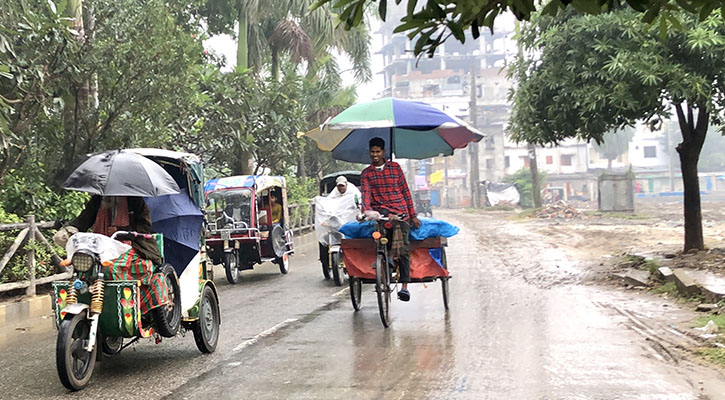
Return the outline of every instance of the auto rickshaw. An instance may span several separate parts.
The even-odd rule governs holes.
[[[431,199],[430,190],[426,188],[419,188],[414,191],[413,196],[413,200],[415,208],[418,214],[427,216],[432,217],[433,215],[431,204]]]
[[[151,215],[151,234],[118,231],[111,237],[95,233],[76,233],[70,236],[67,248],[68,258],[62,264],[73,269],[72,280],[53,282],[54,315],[58,329],[56,352],[56,363],[59,376],[64,386],[73,391],[82,389],[89,383],[96,361],[102,359],[102,355],[113,356],[140,339],[153,337],[159,344],[163,337],[172,337],[187,330],[192,330],[198,349],[204,353],[214,352],[219,338],[220,313],[218,295],[214,283],[208,279],[204,250],[203,223],[203,167],[201,161],[192,154],[156,149],[132,149],[99,153],[89,158],[98,157],[102,162],[112,163],[122,154],[128,159],[150,163],[154,173],[176,188],[170,194],[144,198]],[[142,313],[146,299],[141,290],[150,283],[140,280],[112,280],[104,275],[104,269],[121,259],[131,247],[121,241],[139,238],[154,239],[163,259],[163,265],[153,265],[153,274],[163,276],[168,302]],[[118,191],[143,181],[146,177],[133,178],[133,174],[126,174],[127,181],[113,183],[114,172],[103,177],[117,187],[108,193],[81,188],[78,181],[92,182],[96,190],[101,182],[81,165],[64,184],[63,188],[85,191],[106,196],[126,196]],[[151,183],[152,192],[159,187]],[[148,268],[152,261],[148,260],[144,266]]]
[[[240,281],[240,271],[252,269],[255,264],[271,261],[278,265],[281,274],[287,274],[289,270],[289,256],[294,253],[293,233],[289,226],[289,215],[285,179],[280,176],[250,176],[225,177],[208,181],[205,187],[206,197],[208,205],[207,212],[208,229],[206,242],[209,256],[214,264],[223,264],[228,282],[233,285]],[[281,207],[278,221],[273,215]],[[277,202],[277,208],[273,202],[273,197]]]
[[[345,280],[346,272],[340,246],[341,234],[334,231],[340,226],[340,222],[339,218],[328,218],[332,215],[325,215],[329,221],[317,221],[318,216],[316,215],[315,225],[317,230],[320,225],[325,224],[325,236],[318,240],[319,252],[319,258],[325,280],[332,278],[336,286],[342,286]],[[359,188],[361,177],[361,171],[348,170],[326,175],[321,180],[319,186],[319,195],[326,197],[336,188],[336,179],[340,176],[344,176],[348,182]],[[316,213],[319,214],[319,209],[320,204],[316,204]]]

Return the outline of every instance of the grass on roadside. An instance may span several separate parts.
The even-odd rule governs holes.
[[[611,211],[604,212],[597,210],[584,210],[583,214],[590,216],[604,217],[614,219],[637,220],[649,219],[651,216],[643,214],[635,213]]]
[[[673,282],[668,282],[663,285],[655,287],[651,289],[651,293],[656,294],[666,294],[670,296],[678,296],[678,291],[675,283]]]
[[[711,319],[721,330],[725,329],[725,315],[718,315],[712,314],[710,315],[704,315],[697,319],[695,323],[695,327],[702,327],[706,325]]]
[[[537,214],[544,208],[533,208],[529,209],[524,209],[521,211],[509,217],[510,220],[524,220],[526,219],[537,218]]]
[[[725,348],[714,348],[704,347],[697,350],[698,354],[706,360],[713,363],[718,364],[725,367]]]

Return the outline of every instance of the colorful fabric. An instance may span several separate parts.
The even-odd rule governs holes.
[[[137,280],[141,281],[140,292],[141,290],[141,302],[140,306],[142,314],[146,314],[150,310],[165,304],[169,302],[166,280],[162,273],[153,273],[153,264],[151,260],[142,258],[137,254],[136,249],[132,249],[122,255],[114,260],[112,265],[104,268],[105,279],[114,281],[121,280]]]
[[[407,214],[412,217],[416,215],[416,213],[408,186],[407,185],[404,174],[399,164],[395,162],[390,161],[385,163],[384,167],[380,170],[371,165],[363,170],[361,176],[361,186],[363,211],[373,210],[378,211],[384,209],[394,214]]]
[[[101,203],[93,225],[93,232],[105,235],[110,236],[118,230],[125,229],[130,226],[129,212],[126,197],[113,197],[108,203],[104,202],[107,198],[101,201]]]
[[[465,122],[426,103],[392,98],[385,98],[379,100],[353,105],[325,124],[304,134],[316,141],[319,148],[324,151],[331,151],[334,159],[352,162],[366,163],[368,159],[367,149],[368,141],[373,137],[382,137],[386,143],[387,157],[392,153],[401,158],[422,159],[443,155],[452,155],[455,149],[462,148],[472,141],[478,142],[483,138],[483,134]]]

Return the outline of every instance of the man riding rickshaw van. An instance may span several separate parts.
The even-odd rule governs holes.
[[[282,275],[289,272],[289,256],[294,253],[293,234],[289,224],[289,215],[285,179],[280,176],[261,176],[245,175],[220,178],[208,181],[205,187],[206,198],[208,203],[207,214],[208,225],[207,240],[208,255],[214,264],[223,264],[228,282],[232,284],[238,283],[240,279],[240,271],[252,269],[254,265],[269,261],[277,264]]]
[[[203,226],[203,167],[200,160],[192,154],[156,149],[132,149],[103,152],[92,155],[72,173],[62,186],[66,189],[89,192],[93,195],[79,216],[54,236],[54,242],[65,245],[68,258],[61,263],[72,271],[72,280],[53,282],[54,311],[58,330],[56,349],[56,365],[61,382],[70,390],[80,390],[89,383],[96,360],[102,355],[113,356],[140,339],[153,337],[159,343],[166,337],[173,337],[186,330],[192,330],[198,349],[205,353],[213,353],[218,342],[220,317],[216,288],[209,279],[203,255],[204,239],[201,234]]]

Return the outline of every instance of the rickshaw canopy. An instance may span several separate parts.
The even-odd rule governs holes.
[[[204,179],[203,164],[199,157],[193,154],[162,149],[150,148],[136,148],[127,150],[151,159],[162,165],[169,165],[176,168],[165,168],[166,171],[170,173],[177,183],[181,181],[180,185],[183,191],[186,186],[191,199],[197,207],[203,208],[205,203],[204,194]],[[186,179],[181,180],[176,171],[184,173]],[[183,184],[184,180],[186,183],[185,187]]]
[[[212,179],[206,182],[204,189],[205,193],[208,193],[217,190],[240,188],[254,189],[258,191],[276,187],[286,187],[285,178],[281,176],[253,175],[237,175],[239,176],[234,176]]]

